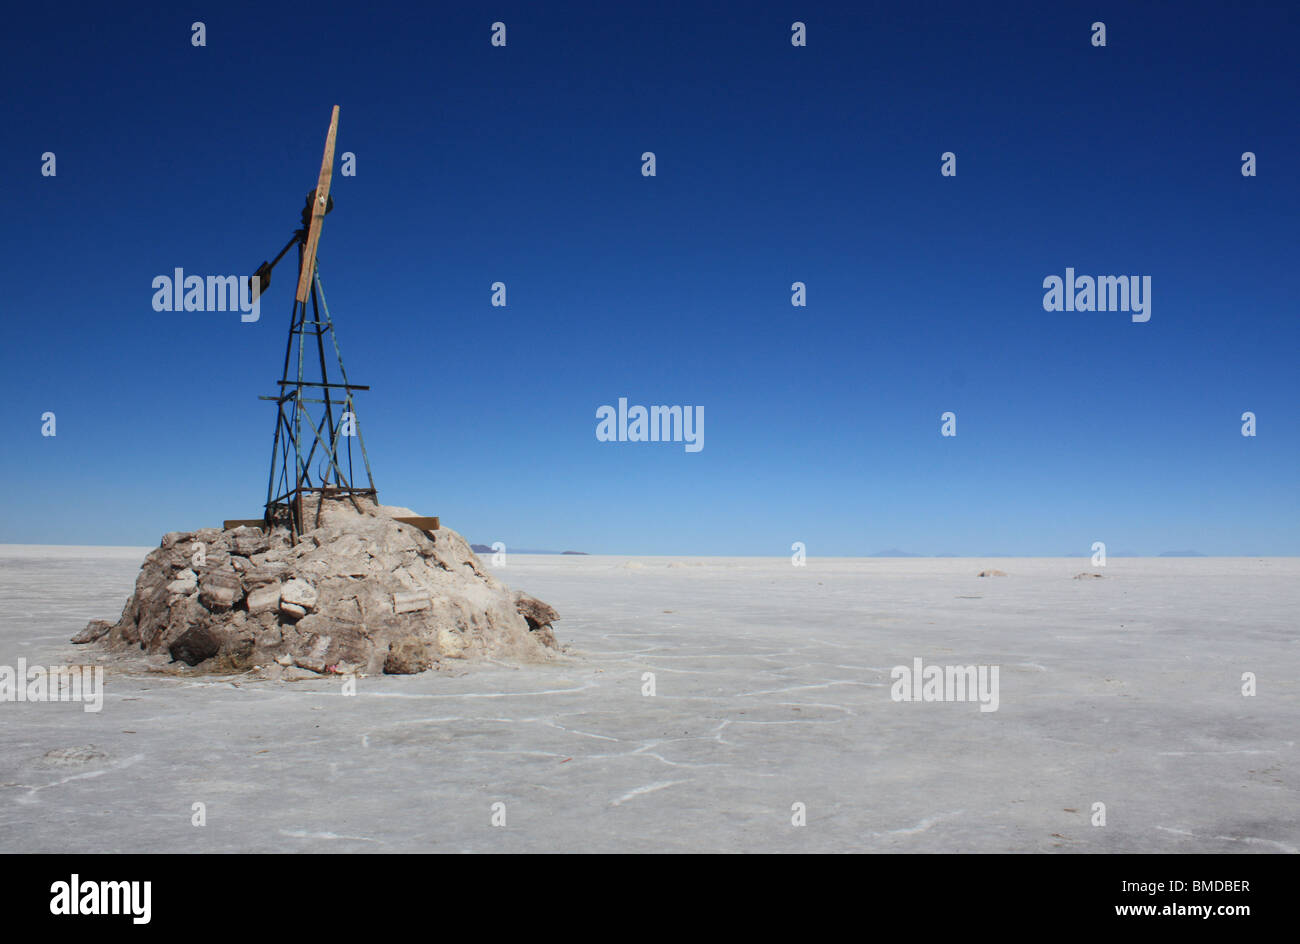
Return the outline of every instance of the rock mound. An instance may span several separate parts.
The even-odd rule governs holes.
[[[141,651],[209,672],[238,671],[258,665],[272,668],[293,666],[319,673],[409,674],[439,667],[451,660],[498,658],[520,661],[545,661],[560,651],[551,626],[560,617],[549,605],[506,587],[485,570],[462,536],[447,528],[427,533],[394,518],[414,514],[405,509],[363,503],[360,513],[347,501],[329,500],[320,507],[319,525],[291,545],[289,531],[242,528],[169,533],[144,561],[133,593],[116,624],[94,619],[71,641],[82,644],[97,642],[117,652]]]

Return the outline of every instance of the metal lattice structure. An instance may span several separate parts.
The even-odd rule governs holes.
[[[355,503],[356,494],[378,499],[353,399],[353,391],[368,390],[369,386],[350,384],[317,272],[312,281],[309,304],[295,300],[279,394],[260,398],[276,402],[278,410],[265,509],[267,523],[286,523],[295,535],[318,524],[320,502],[315,502],[316,522],[305,521],[311,510],[305,496],[348,497]],[[366,484],[362,486],[355,481],[353,439],[357,445],[365,469]],[[326,334],[337,368],[338,382],[331,381],[326,350]]]
[[[338,119],[338,107],[334,106],[318,186],[308,195],[301,226],[275,260],[258,268],[259,295],[270,283],[270,271],[293,246],[298,246],[299,274],[278,394],[259,398],[278,404],[264,519],[268,526],[281,525],[289,527],[294,537],[319,524],[320,508],[324,498],[346,498],[359,508],[356,496],[363,495],[377,502],[377,494],[353,400],[353,392],[370,388],[349,383],[337,337],[319,278],[317,254],[323,218],[334,206],[329,192]],[[357,484],[353,470],[354,439],[364,465],[366,485]],[[337,368],[336,380],[331,380],[327,347]]]

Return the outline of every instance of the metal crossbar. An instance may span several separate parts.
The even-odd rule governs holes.
[[[356,495],[377,495],[353,396],[355,391],[370,389],[348,381],[335,328],[326,303],[314,258],[309,300],[294,300],[279,395],[259,398],[276,402],[278,408],[264,516],[268,524],[287,523],[296,542],[298,535],[319,522],[321,502],[317,502],[315,523],[304,522],[303,496],[309,494],[348,498],[360,511]],[[356,439],[364,465],[367,486],[355,483],[351,440]],[[328,333],[341,382],[330,381],[324,337]],[[307,404],[320,405],[319,420],[310,414]],[[320,390],[324,397],[303,396],[309,390]],[[314,470],[312,464],[319,448],[322,458]],[[300,241],[300,267],[305,261],[304,246]],[[346,408],[336,419],[334,406]],[[332,397],[331,392],[342,391],[343,399]],[[343,432],[351,415],[351,431]],[[314,347],[315,358],[307,354]],[[312,317],[307,318],[309,303]]]

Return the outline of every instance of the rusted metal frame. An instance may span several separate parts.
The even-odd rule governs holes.
[[[272,500],[275,482],[275,475],[277,468],[277,453],[279,452],[280,432],[283,419],[283,408],[281,403],[278,407],[278,416],[275,429],[268,482],[267,499],[264,509],[264,516],[269,528],[271,521],[271,513]]]
[[[334,347],[344,385],[347,390],[348,408],[352,414],[356,425],[357,439],[361,450],[370,488],[375,489],[373,477],[358,418],[352,401],[351,390],[356,389],[370,389],[363,386],[349,384],[337,335],[317,271],[315,288],[319,294],[320,304],[329,325],[330,334]],[[351,478],[351,445],[349,441],[349,482]]]
[[[268,478],[268,502],[264,511],[268,524],[281,507],[287,510],[295,543],[304,524],[303,493],[316,492],[324,496],[346,495],[360,512],[355,495],[377,495],[355,408],[353,390],[369,390],[369,386],[349,384],[339,344],[319,277],[317,255],[324,217],[328,210],[339,108],[333,107],[317,188],[309,197],[310,207],[303,226],[267,267],[267,275],[295,243],[299,249],[298,278],[280,386],[281,396],[261,398],[277,402],[278,415],[272,451],[272,469]],[[353,488],[352,436],[348,437],[346,474],[339,440],[341,425],[335,422],[335,405],[344,406],[352,418],[366,469],[369,488]],[[315,330],[321,381],[307,381],[304,376],[308,324]],[[329,330],[343,383],[330,382],[323,336]],[[319,485],[312,484],[312,462],[318,445],[328,463]],[[289,379],[295,335],[298,349],[296,379]],[[306,404],[321,404],[324,409],[319,424],[312,417]],[[312,427],[313,441],[308,449],[304,440],[304,420]],[[321,398],[303,396],[308,386],[322,390]],[[293,449],[294,475],[289,475],[289,449]],[[307,318],[307,294],[311,293],[312,319]],[[335,388],[345,391],[342,401],[330,395]],[[318,501],[316,518],[318,524],[323,504]],[[337,487],[330,486],[331,474]],[[277,485],[284,490],[277,496]]]
[[[327,391],[329,380],[323,342],[323,332],[319,325],[319,304],[317,291],[318,273],[313,273],[313,277],[310,291],[313,314],[317,320],[316,337],[316,343],[322,384],[326,384]],[[324,406],[325,415],[322,423],[331,430],[331,443],[334,443],[335,433],[332,407],[327,396]],[[329,473],[327,469],[322,485],[328,485]],[[342,474],[335,461],[335,469],[341,480]]]
[[[343,475],[338,463],[337,456],[333,447],[337,440],[337,429],[331,429],[328,442],[323,434],[324,427],[327,417],[323,416],[321,422],[317,424],[306,409],[301,404],[302,400],[297,400],[301,414],[306,417],[314,432],[314,440],[306,461],[306,470],[304,476],[299,477],[297,488],[301,489],[304,484],[310,485],[310,463],[318,444],[326,456],[330,465],[342,480]],[[326,474],[320,483],[322,487],[328,486],[328,474]],[[362,510],[353,500],[359,513]],[[347,487],[351,488],[351,482],[346,482]],[[345,484],[340,480],[340,485]]]

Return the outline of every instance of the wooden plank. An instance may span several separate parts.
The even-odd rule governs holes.
[[[399,522],[412,525],[424,531],[432,531],[440,529],[440,520],[438,516],[429,517],[417,516],[411,516],[407,517],[398,517],[394,519]]]
[[[328,205],[339,113],[339,105],[333,107],[317,188],[302,261],[296,296],[297,301],[306,302],[314,274],[316,253],[324,217]]]
[[[265,523],[264,519],[233,519],[223,521],[223,530],[229,530],[240,527],[251,527],[261,529],[265,529]]]
[[[395,518],[396,521],[414,526],[421,530],[426,531],[440,530],[440,518],[436,516],[409,516]],[[240,527],[252,527],[262,529],[266,528],[264,519],[230,519],[223,521],[223,529],[228,530]]]

